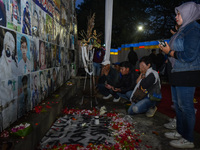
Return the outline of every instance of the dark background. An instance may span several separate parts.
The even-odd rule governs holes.
[[[113,13],[112,36],[112,40],[111,47],[114,48],[121,47],[122,44],[136,43],[139,42],[156,40],[161,39],[167,39],[171,37],[170,29],[174,28],[175,23],[175,13],[174,9],[178,6],[185,2],[188,2],[188,0],[136,0],[138,1],[132,0],[113,0]],[[95,28],[98,34],[102,33],[103,35],[100,37],[101,41],[104,41],[105,17],[105,0],[84,0],[81,4],[77,6],[76,10],[78,23],[78,34],[82,30],[87,31],[87,17],[90,16],[94,13],[96,13],[94,30]],[[138,25],[142,25],[144,29],[143,31],[138,31]],[[200,0],[192,0],[199,4]]]

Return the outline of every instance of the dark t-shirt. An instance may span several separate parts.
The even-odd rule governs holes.
[[[170,84],[174,86],[187,86],[200,87],[200,71],[189,71],[177,72],[171,73],[172,67],[170,61],[168,61],[167,65],[167,69],[169,81]]]

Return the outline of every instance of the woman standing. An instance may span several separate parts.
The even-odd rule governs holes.
[[[170,143],[171,147],[182,148],[194,148],[194,142],[193,144],[194,138],[193,134],[195,123],[195,113],[193,101],[196,86],[200,86],[200,41],[200,25],[199,21],[200,17],[200,5],[193,2],[187,2],[175,8],[176,16],[176,22],[180,27],[177,33],[173,35],[168,46],[167,42],[165,47],[159,44],[160,49],[165,53],[169,55],[169,81],[172,86],[171,91],[172,89],[172,100],[175,106],[176,115],[177,121],[177,132],[171,132],[165,133],[166,138],[174,139]]]

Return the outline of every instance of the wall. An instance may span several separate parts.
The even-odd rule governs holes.
[[[71,74],[71,64],[76,63],[76,52],[75,48],[76,46],[77,28],[75,12],[75,0],[0,0],[0,80],[0,132],[4,129],[8,127],[19,118],[31,110],[43,100],[51,94],[70,78]]]

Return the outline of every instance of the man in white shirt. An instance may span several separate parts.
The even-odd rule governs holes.
[[[26,74],[31,72],[31,65],[30,61],[27,56],[27,51],[28,49],[27,44],[27,40],[23,35],[21,38],[21,45],[20,49],[22,53],[22,58],[19,62],[18,65],[19,69],[22,74]]]

